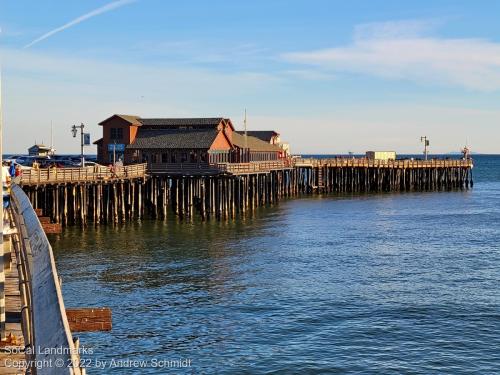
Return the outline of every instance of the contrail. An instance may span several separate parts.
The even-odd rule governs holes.
[[[46,39],[55,34],[67,29],[84,21],[91,18],[113,10],[119,8],[123,6],[138,1],[136,0],[117,0],[94,10],[79,17],[57,28],[50,31],[36,39],[31,42],[22,48],[26,49]]]

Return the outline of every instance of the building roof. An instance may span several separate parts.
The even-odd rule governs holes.
[[[142,125],[149,126],[204,126],[217,126],[224,118],[219,117],[217,118],[141,118],[140,121]]]
[[[279,152],[282,150],[277,146],[269,143],[253,136],[247,135],[247,140],[246,144],[248,148],[252,151],[271,152]],[[240,134],[237,132],[232,133],[232,143],[236,146],[240,148],[245,148],[245,136]]]
[[[256,131],[247,131],[247,135],[250,136],[255,137],[264,141],[269,142],[270,142],[273,137],[279,135],[278,133],[272,130],[260,130]],[[245,131],[237,131],[240,135],[244,135]]]
[[[103,142],[103,138],[101,138],[97,140],[92,143],[98,145],[101,144]]]
[[[100,122],[99,125],[102,125],[108,121],[116,117],[118,117],[130,123],[131,124],[137,125],[141,125],[139,116],[129,115],[117,114],[115,114]]]
[[[51,148],[42,144],[36,144],[32,146],[27,150],[35,149],[44,150],[51,150]]]
[[[146,129],[140,128],[133,144],[127,146],[128,149],[209,149],[217,137],[218,131],[215,129],[157,129]]]
[[[99,123],[99,125],[103,125],[112,119],[117,117],[122,119],[131,124],[138,126],[143,126],[149,128],[173,128],[180,127],[203,128],[215,128],[222,122],[230,126],[233,131],[234,127],[230,120],[222,117],[192,118],[142,118],[138,116],[117,114],[115,114]]]

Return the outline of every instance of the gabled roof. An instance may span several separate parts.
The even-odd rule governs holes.
[[[274,145],[252,136],[247,135],[247,139],[246,144],[250,151],[273,152],[279,152],[282,150],[278,146]],[[236,146],[240,148],[245,148],[245,136],[240,134],[237,132],[232,133],[232,143]]]
[[[99,123],[99,125],[103,125],[107,122],[114,118],[120,118],[133,125],[138,126],[143,126],[149,128],[170,128],[183,127],[199,129],[204,128],[208,129],[217,127],[221,122],[228,125],[234,131],[234,127],[230,119],[228,119],[221,117],[197,118],[142,118],[138,116],[117,114],[115,114]]]
[[[157,129],[148,129],[140,128],[133,144],[127,146],[128,149],[209,149],[217,137],[218,131],[215,129]]]
[[[224,119],[221,117],[214,118],[143,118],[139,120],[143,126],[148,127],[176,127],[183,126],[190,127],[211,127],[216,128]]]
[[[97,140],[92,143],[98,145],[101,144],[103,142],[103,138],[101,138]]]
[[[271,130],[266,130],[260,131],[247,131],[247,136],[252,136],[267,142],[270,142],[273,137],[278,135],[280,134],[275,131]],[[240,135],[244,135],[245,131],[237,131]]]
[[[46,150],[50,150],[51,148],[42,144],[36,144],[32,146],[28,149],[30,150],[33,149]]]
[[[224,118],[224,120],[226,123],[227,124],[228,124],[233,131],[235,130],[234,125],[233,125],[231,120],[228,118]]]
[[[110,120],[117,117],[122,119],[131,124],[136,125],[141,125],[139,116],[127,115],[117,114],[115,114],[100,122],[99,125],[103,125],[104,124]]]

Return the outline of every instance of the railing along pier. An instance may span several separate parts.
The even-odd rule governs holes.
[[[135,164],[131,165],[118,167],[94,166],[79,168],[47,168],[23,170],[19,185],[36,185],[64,183],[109,182],[142,178],[146,178],[146,164]]]
[[[166,218],[169,211],[180,217],[191,217],[198,211],[202,218],[229,218],[264,205],[273,204],[284,198],[308,194],[383,192],[402,191],[428,191],[466,189],[473,186],[472,175],[473,161],[453,159],[415,160],[372,160],[364,158],[289,158],[272,161],[264,161],[245,163],[160,163],[132,165],[112,172],[109,168],[84,171],[35,171],[23,176],[21,183],[35,208],[40,208],[52,223],[79,224],[111,222],[115,223],[147,217]]]

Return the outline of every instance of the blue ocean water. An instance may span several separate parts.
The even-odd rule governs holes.
[[[147,221],[115,227],[89,228],[83,232],[78,228],[69,228],[52,240],[67,306],[110,306],[113,310],[113,330],[108,333],[79,334],[82,345],[93,350],[90,360],[145,360],[148,367],[89,368],[87,373],[133,374],[163,374],[167,372],[217,374],[267,373],[286,374],[493,374],[500,369],[500,157],[479,155],[475,157],[474,189],[466,191],[317,196],[288,200],[233,222],[179,222],[173,216],[165,222]],[[152,367],[154,360],[191,360],[190,367],[171,369]]]

